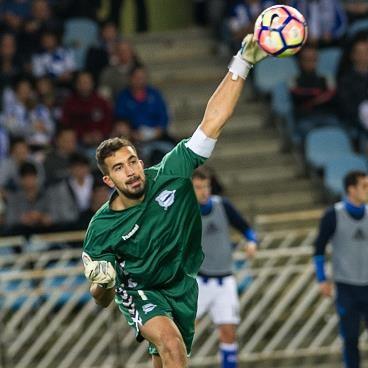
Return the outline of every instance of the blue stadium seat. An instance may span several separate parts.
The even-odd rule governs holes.
[[[342,52],[341,48],[336,47],[332,47],[330,48],[322,49],[319,51],[319,55],[317,67],[317,70],[321,75],[334,76],[336,75]]]
[[[15,255],[14,254],[14,249],[13,245],[8,245],[10,246],[1,246],[0,249],[0,257],[3,256]]]
[[[292,98],[290,94],[288,85],[285,81],[281,81],[276,84],[272,89],[271,94],[271,107],[272,111],[276,116],[281,118],[283,122],[283,129],[284,133],[290,141],[291,140],[295,145],[296,143],[294,138],[295,122],[292,102]]]
[[[65,26],[65,30],[63,40],[63,45],[70,48],[74,51],[76,61],[77,69],[83,69],[85,65],[85,59],[88,48],[97,42],[98,36],[98,25],[93,21],[89,19],[83,18],[73,18],[66,21]]]
[[[352,170],[358,170],[367,171],[368,166],[366,160],[364,156],[353,153],[348,153],[343,156],[330,160],[326,163],[324,179],[324,185],[330,194],[337,196],[342,196],[344,193],[343,183],[343,179],[348,172]]]
[[[271,105],[272,111],[281,117],[286,119],[289,116],[293,114],[292,100],[287,83],[285,81],[281,81],[274,86],[271,91]]]
[[[312,130],[307,134],[305,144],[305,156],[308,164],[316,169],[320,169],[324,168],[327,162],[331,160],[353,152],[350,140],[348,135],[341,127],[320,127]]]
[[[43,281],[43,288],[45,289],[45,293],[47,297],[51,297],[54,290],[62,290],[59,296],[57,303],[59,307],[63,306],[75,293],[75,289],[82,285],[87,285],[85,277],[82,275],[77,275],[70,277],[62,275],[56,275],[58,276],[49,277]],[[74,268],[78,265],[73,261],[59,261],[49,265],[46,269],[61,268]],[[85,293],[81,293],[78,303],[81,304],[87,303],[91,298],[90,294],[86,291]]]
[[[287,82],[289,79],[297,74],[298,70],[296,63],[294,58],[281,58],[269,57],[262,61],[255,67],[254,73],[255,88],[261,93],[267,95],[271,93],[273,88],[280,82]]]
[[[358,33],[363,31],[368,32],[368,19],[362,19],[354,21],[348,28],[347,31],[347,37],[351,39],[357,35]]]
[[[33,285],[31,280],[14,279],[5,281],[2,275],[13,274],[19,270],[12,268],[2,268],[0,271],[0,288],[3,292],[0,296],[0,305],[1,309],[6,307],[16,310],[20,308],[30,297],[34,309],[37,306],[40,300],[38,296],[33,296],[31,297],[27,294],[33,289]]]

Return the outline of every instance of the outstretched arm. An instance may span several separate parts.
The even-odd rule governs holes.
[[[228,72],[208,102],[206,110],[202,121],[200,125],[200,128],[207,137],[217,139],[219,136],[223,127],[231,116],[236,105],[244,85],[245,80],[243,78],[239,78],[236,80],[232,80],[232,73]]]
[[[243,88],[245,80],[250,70],[254,64],[264,59],[267,55],[264,51],[259,48],[257,42],[253,39],[253,35],[249,34],[243,39],[242,47],[237,54],[233,58],[229,66],[229,71],[209,100],[203,119],[200,125],[200,129],[208,138],[217,139],[220,134],[222,129],[232,114]]]

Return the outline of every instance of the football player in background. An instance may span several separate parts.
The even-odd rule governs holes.
[[[340,321],[340,331],[343,342],[343,354],[346,368],[360,368],[359,350],[358,345],[359,341],[361,320],[364,319],[368,327],[368,210],[367,206],[368,198],[368,173],[361,171],[351,171],[344,178],[345,199],[328,208],[322,218],[320,224],[319,232],[315,242],[314,264],[321,294],[326,297],[332,297],[333,285],[325,273],[325,249],[330,240],[332,245],[332,257],[333,279],[336,291],[336,307]]]
[[[194,190],[199,203],[202,221],[202,246],[204,254],[204,260],[200,268],[197,279],[199,289],[197,318],[199,319],[208,311],[212,320],[216,325],[219,333],[221,364],[221,368],[237,368],[237,360],[236,328],[240,320],[239,311],[239,301],[236,280],[232,273],[233,264],[232,259],[233,247],[230,236],[230,226],[242,234],[246,241],[246,254],[250,258],[255,255],[257,247],[256,234],[245,219],[235,208],[229,200],[224,197],[211,194],[211,174],[205,167],[200,167],[193,172],[192,179]]]
[[[157,165],[144,170],[134,147],[130,142],[119,138],[112,138],[102,142],[96,152],[97,163],[103,175],[103,180],[114,191],[110,199],[92,218],[85,237],[83,259],[86,277],[92,282],[90,290],[98,305],[107,307],[115,297],[115,301],[131,326],[135,329],[137,340],[147,339],[150,343],[149,351],[153,358],[153,367],[182,368],[188,365],[187,357],[191,351],[197,307],[198,288],[196,276],[203,259],[201,244],[201,218],[191,179],[194,169],[203,164],[211,154],[222,129],[231,115],[236,105],[248,74],[253,65],[266,57],[266,53],[259,48],[251,34],[244,39],[242,47],[229,64],[229,71],[209,100],[202,122],[190,138],[182,141]]]

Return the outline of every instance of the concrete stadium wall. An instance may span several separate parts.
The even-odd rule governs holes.
[[[192,24],[192,0],[146,0],[149,30],[154,32],[184,28]],[[131,34],[135,32],[135,11],[134,0],[125,0],[123,7],[121,10],[121,30],[123,34]],[[103,19],[109,7],[109,0],[104,0],[98,16]]]

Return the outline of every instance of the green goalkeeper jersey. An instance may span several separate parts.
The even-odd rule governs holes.
[[[173,296],[183,294],[192,283],[184,281],[195,277],[204,257],[201,246],[201,218],[198,205],[192,185],[191,176],[194,169],[204,163],[205,159],[186,147],[184,139],[175,148],[164,157],[161,163],[145,170],[146,180],[146,190],[144,200],[139,204],[121,211],[115,211],[110,208],[111,199],[118,194],[114,192],[110,201],[104,204],[96,213],[89,224],[84,243],[84,250],[93,260],[105,260],[111,262],[115,267],[117,274],[117,281],[116,286],[136,290],[167,289]]]

